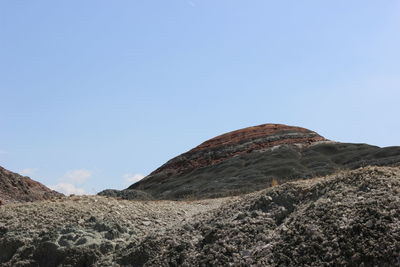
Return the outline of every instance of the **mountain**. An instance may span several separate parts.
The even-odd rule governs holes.
[[[231,132],[215,137],[184,153],[170,160],[145,178],[122,191],[120,196],[127,195],[130,190],[141,191],[156,199],[199,199],[234,195],[256,191],[275,185],[298,179],[304,179],[331,174],[339,170],[356,168],[370,165],[381,166],[388,166],[400,163],[400,147],[391,147],[381,148],[373,145],[363,144],[342,143],[329,140],[315,132],[304,128],[277,124],[264,124]],[[114,190],[113,195],[118,195]]]
[[[48,188],[42,184],[29,178],[10,171],[0,166],[0,204],[3,203],[3,204],[19,202],[27,202],[39,200],[44,200],[53,198],[63,196],[62,194],[52,190]]]

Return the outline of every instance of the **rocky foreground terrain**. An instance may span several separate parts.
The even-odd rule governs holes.
[[[19,202],[27,202],[31,201],[44,200],[64,196],[57,192],[52,190],[40,183],[29,178],[7,170],[0,166],[0,205],[3,204]]]
[[[68,197],[31,203],[5,205],[0,207],[0,266],[400,266],[400,167],[366,167],[350,171],[341,171],[330,176],[290,182],[250,194],[237,197],[191,201],[129,201],[110,197],[96,196]]]

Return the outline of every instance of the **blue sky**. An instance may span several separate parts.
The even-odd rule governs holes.
[[[143,1],[119,0],[19,1],[3,0],[0,4],[0,166],[25,174],[49,186],[68,193],[94,193],[106,188],[124,188],[133,181],[149,173],[171,158],[218,134],[245,127],[270,122],[301,126],[311,129],[332,140],[373,144],[381,146],[399,145],[400,83],[400,1],[379,1],[249,1],[199,0]]]

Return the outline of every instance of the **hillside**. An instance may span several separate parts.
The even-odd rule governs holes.
[[[201,199],[213,197],[220,197],[252,192],[269,187],[273,184],[280,184],[289,181],[331,174],[339,170],[357,168],[370,165],[381,166],[389,166],[400,163],[400,147],[390,147],[382,148],[375,146],[364,144],[343,143],[331,141],[312,131],[303,128],[277,124],[264,124],[258,126],[246,128],[221,135],[203,143],[193,149],[170,160],[143,179],[122,192],[112,191],[112,195],[124,197],[133,195],[140,199],[140,195],[146,194],[146,199],[152,198],[159,199]],[[130,191],[135,189],[135,194]],[[108,192],[102,192],[104,196]]]
[[[64,195],[59,193],[48,188],[42,184],[29,178],[7,170],[0,166],[0,204],[3,203],[4,204],[18,202],[27,202],[31,201],[44,200],[56,197],[60,197]]]
[[[71,197],[31,203],[0,206],[0,266],[185,266],[400,266],[400,167],[367,167],[351,171],[342,171],[331,176],[291,182],[239,197],[191,201],[130,201],[98,196]]]

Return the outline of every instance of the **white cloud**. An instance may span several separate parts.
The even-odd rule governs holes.
[[[54,190],[65,194],[66,195],[74,194],[77,195],[81,195],[86,194],[86,193],[85,189],[78,186],[86,182],[92,175],[92,171],[85,169],[80,169],[76,170],[71,170],[65,173],[61,178],[59,183],[55,185],[51,185],[48,187]]]
[[[81,169],[77,170],[73,170],[66,172],[62,178],[63,181],[67,181],[73,184],[81,184],[89,179],[92,175],[92,171],[84,169]]]
[[[20,174],[24,176],[29,176],[34,174],[37,170],[36,168],[26,168],[21,170],[20,169],[19,174]]]
[[[81,195],[85,194],[85,190],[83,188],[79,188],[72,184],[68,183],[60,183],[56,185],[49,186],[51,189],[62,193],[66,195],[70,195],[73,194],[77,195]]]
[[[138,174],[126,174],[122,176],[124,177],[124,178],[127,183],[132,184],[144,178],[145,176],[146,175]]]
[[[1,150],[0,148],[0,154],[8,154],[8,152],[4,150]]]

